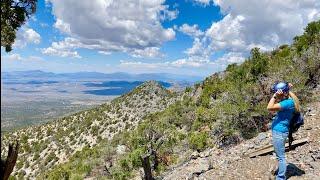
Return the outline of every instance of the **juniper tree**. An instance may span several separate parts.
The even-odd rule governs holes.
[[[37,0],[1,0],[1,46],[4,47],[6,52],[10,52],[12,49],[12,44],[13,44],[16,37],[16,33],[17,31],[34,12],[35,14]]]

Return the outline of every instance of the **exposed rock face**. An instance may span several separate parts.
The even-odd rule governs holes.
[[[219,149],[213,149],[198,153],[193,153],[191,159],[180,166],[173,169],[165,173],[162,178],[165,179],[175,180],[182,179],[199,179],[203,180],[220,179],[274,179],[274,173],[277,168],[277,161],[274,153],[269,155],[261,156],[254,158],[245,157],[244,154],[252,151],[266,145],[271,144],[272,137],[270,131],[261,133],[256,137],[241,143],[240,144],[225,150]],[[320,175],[320,143],[319,139],[320,135],[320,91],[316,91],[314,102],[308,105],[305,115],[305,125],[298,130],[294,135],[294,139],[298,139],[308,137],[309,143],[297,147],[293,150],[286,152],[288,166],[287,175],[291,179],[304,179],[308,180],[313,179],[319,179]],[[209,154],[208,158],[200,153],[205,154]]]
[[[155,81],[147,81],[136,88],[131,92],[115,99],[111,102],[90,110],[86,110],[41,126],[35,127],[30,127],[23,129],[1,136],[1,146],[4,147],[15,138],[20,139],[21,147],[21,152],[19,153],[18,160],[13,173],[19,173],[25,177],[34,178],[42,171],[44,171],[60,163],[66,162],[70,156],[76,152],[81,150],[85,147],[91,147],[98,143],[102,139],[110,139],[120,131],[134,129],[143,118],[147,114],[163,110],[178,99],[176,95],[167,90]],[[1,155],[6,154],[7,149],[1,149]],[[123,147],[119,147],[119,152],[123,153]]]
[[[172,179],[180,180],[191,179],[197,177],[198,175],[203,173],[211,169],[211,164],[209,159],[207,158],[196,158],[198,159],[193,159],[190,161],[177,168],[173,171],[168,173],[163,179],[166,180],[174,180]]]
[[[125,145],[118,145],[117,148],[116,152],[118,153],[116,154],[124,154],[125,153],[127,148],[126,147]]]

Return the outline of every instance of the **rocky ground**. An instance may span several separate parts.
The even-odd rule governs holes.
[[[225,150],[219,149],[210,149],[200,153],[196,152],[192,153],[190,160],[182,164],[172,168],[172,170],[166,172],[160,179],[173,180],[184,179],[253,179],[275,179],[274,172],[277,167],[277,162],[275,154],[271,153],[267,155],[250,158],[244,155],[266,145],[271,144],[271,131],[261,133],[255,138],[245,141],[231,148]],[[320,179],[320,93],[319,89],[314,92],[314,101],[310,103],[304,108],[305,112],[305,125],[298,130],[294,135],[294,139],[308,138],[309,142],[303,145],[297,147],[293,150],[288,151],[286,154],[288,166],[287,177],[291,179],[304,179],[313,180]]]

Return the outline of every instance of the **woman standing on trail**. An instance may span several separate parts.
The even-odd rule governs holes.
[[[268,104],[267,109],[272,112],[277,112],[277,113],[273,120],[272,125],[272,141],[278,161],[278,173],[276,177],[277,180],[282,180],[286,179],[285,175],[287,166],[285,156],[285,143],[289,133],[289,124],[292,117],[295,111],[300,112],[300,107],[298,98],[289,90],[292,85],[293,84],[282,82],[276,83],[273,87],[273,91],[274,93]]]

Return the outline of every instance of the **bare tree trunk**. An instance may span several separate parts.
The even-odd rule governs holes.
[[[155,171],[158,167],[159,163],[158,154],[157,156],[157,151],[153,150],[152,151],[152,155],[154,159],[154,167],[153,167]]]
[[[16,163],[16,162],[18,155],[19,145],[17,141],[15,148],[14,146],[13,148],[13,144],[10,144],[9,146],[8,155],[6,160],[4,163],[1,159],[1,175],[0,179],[3,180],[7,180],[12,172]]]
[[[144,171],[144,179],[147,180],[153,180],[151,168],[149,159],[150,155],[143,155],[141,158],[142,164]]]

